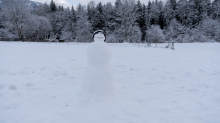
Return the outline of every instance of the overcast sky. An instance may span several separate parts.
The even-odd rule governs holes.
[[[88,2],[92,0],[53,0],[56,4],[63,5],[64,7],[73,6],[71,5],[76,6],[80,3],[83,5],[87,5],[87,3],[90,3]],[[94,0],[96,4],[100,2],[103,2],[101,3],[106,4],[107,2],[111,2],[113,6],[116,0]],[[47,2],[48,4],[52,1],[50,0],[31,0],[33,1],[37,1],[43,3]],[[146,6],[149,0],[139,0],[142,2],[140,3],[145,3]],[[163,0],[161,1],[165,1],[167,0]],[[152,1],[154,0],[150,0]]]

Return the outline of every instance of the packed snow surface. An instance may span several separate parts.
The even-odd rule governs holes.
[[[115,79],[114,83],[115,87],[115,93],[111,96],[82,100],[77,93],[81,87],[83,76],[83,72],[88,64],[86,58],[86,50],[89,44],[59,43],[34,43],[12,42],[0,42],[0,123],[220,123],[220,43],[203,43],[181,44],[175,44],[175,50],[160,48],[154,48],[154,44],[151,48],[146,48],[124,43],[120,44],[107,44],[111,47],[112,53],[112,58],[110,62],[113,68]]]

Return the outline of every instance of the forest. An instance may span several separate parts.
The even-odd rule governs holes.
[[[92,42],[92,35],[95,30],[103,30],[107,36],[106,42],[112,43],[127,42],[131,43],[146,42],[157,42],[162,43],[171,41],[180,43],[199,42],[220,42],[220,0],[168,0],[164,2],[156,0],[154,1],[149,1],[147,5],[143,4],[140,0],[117,0],[113,3],[109,2],[105,4],[100,2],[98,3],[91,1],[86,5],[78,4],[76,7],[72,6],[66,8],[57,4],[52,0],[51,0],[50,4],[43,3],[34,8],[30,6],[26,0],[0,0],[5,5],[0,8],[0,41],[26,41],[59,42]]]

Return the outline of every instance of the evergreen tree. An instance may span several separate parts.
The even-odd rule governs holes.
[[[120,25],[121,23],[121,19],[117,19],[120,18],[118,14],[116,13],[120,11],[121,11],[122,5],[122,4],[121,0],[116,0],[115,4],[115,8],[113,13],[114,15],[116,25]]]
[[[73,6],[72,5],[71,12],[70,21],[70,25],[68,25],[72,28],[70,29],[72,34],[72,38],[75,39],[76,37],[76,30],[75,32],[77,18],[76,17],[76,12]]]
[[[218,19],[219,21],[220,17],[220,0],[214,0],[212,4],[213,20],[214,19]]]
[[[161,29],[164,29],[165,24],[164,23],[164,15],[163,4],[162,0],[161,2],[160,0],[158,4],[160,13],[159,16],[159,21],[158,25],[159,25]]]
[[[72,17],[71,19],[73,23],[76,23],[76,12],[73,6],[72,7],[71,9]]]
[[[115,5],[115,7],[116,9],[121,7],[122,5],[122,4],[121,0],[116,0]]]
[[[92,26],[92,30],[95,31],[96,27],[95,28],[96,24],[95,23],[96,19],[95,21],[96,17],[96,9],[95,2],[94,1],[90,1],[87,6],[87,10],[88,20],[90,22]]]
[[[55,2],[52,1],[54,0],[51,0],[50,7],[50,11],[52,12],[57,11],[57,10]]]
[[[137,5],[137,12],[136,10],[137,14],[137,20],[136,21],[139,25],[141,32],[141,40],[144,41],[145,40],[146,30],[147,26],[146,28],[146,6],[143,4],[142,6],[140,0],[138,0],[136,7]]]
[[[146,39],[145,33],[152,25],[157,26],[157,25],[167,33],[176,31],[172,23],[178,23],[183,30],[174,37],[172,38],[182,37],[178,34],[188,35],[188,38],[198,33],[195,37],[201,34],[209,38],[217,41],[218,37],[209,35],[217,35],[220,33],[213,33],[220,28],[212,28],[212,26],[218,26],[220,18],[220,0],[167,0],[165,5],[163,5],[163,1],[155,0],[153,2],[149,1],[147,7],[141,4],[140,0],[136,4],[135,0],[116,0],[114,6],[110,2],[104,5],[101,2],[96,5],[94,1],[90,1],[87,7],[87,12],[81,4],[77,6],[77,11],[72,7],[71,11],[69,8],[64,9],[62,5],[56,5],[54,0],[51,0],[50,5],[44,4],[38,6],[35,10],[29,11],[31,7],[27,7],[27,0],[1,0],[2,3],[14,3],[6,11],[6,7],[11,5],[7,4],[0,9],[1,13],[6,13],[1,17],[0,26],[1,28],[0,33],[1,37],[5,37],[6,33],[19,37],[30,36],[37,37],[51,30],[60,37],[68,37],[80,39],[79,34],[82,35],[89,32],[85,29],[87,28],[90,33],[98,29],[102,29],[112,36],[121,41],[133,41],[135,36],[140,34],[142,41]],[[9,15],[14,12],[14,17]],[[80,32],[80,28],[84,30],[84,32]],[[24,7],[19,7],[22,3]],[[174,31],[169,31],[172,27]],[[212,34],[209,32],[215,30]],[[41,25],[46,25],[45,28]],[[140,37],[136,38],[140,40]]]
[[[171,5],[170,3],[170,5],[171,9],[175,11],[176,9],[177,4],[176,0],[170,0]]]
[[[137,12],[136,10],[136,12],[138,16],[137,17],[137,18],[136,22],[140,25],[141,18],[142,14],[142,6],[140,0],[138,0],[136,7]]]
[[[85,9],[80,3],[77,7],[76,16],[77,18],[75,32],[76,30],[76,38],[75,40],[79,42],[91,42],[92,40],[92,32],[91,34],[92,28],[90,23],[89,23],[87,14]]]
[[[151,1],[148,2],[147,11],[147,27],[148,29],[151,25],[150,21],[151,23]]]
[[[169,25],[171,20],[176,18],[176,7],[177,3],[176,5],[176,0],[168,0],[165,5],[164,10],[164,18],[165,26],[168,28]]]
[[[58,11],[61,11],[61,6],[59,4],[58,9]]]
[[[153,25],[159,25],[159,21],[160,13],[159,6],[157,1],[155,2],[153,1],[152,3],[150,13],[151,11],[151,17],[150,24]]]
[[[107,4],[103,6],[104,15],[105,21],[105,27],[106,31],[113,32],[115,28],[115,22],[114,9],[111,3],[109,1]]]
[[[103,7],[101,2],[97,5],[96,10],[96,14],[95,18],[96,16],[95,23],[95,30],[101,29],[102,31],[104,29],[105,25],[105,21],[103,11]]]
[[[177,21],[186,26],[188,25],[186,24],[190,22],[187,21],[189,20],[188,17],[190,17],[186,14],[189,13],[189,9],[190,11],[189,6],[189,2],[186,0],[179,0],[177,6],[177,12],[176,10],[177,16],[176,14]]]

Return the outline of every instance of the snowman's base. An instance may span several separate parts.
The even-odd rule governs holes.
[[[89,94],[99,96],[106,96],[113,95],[114,91],[114,84],[113,80],[114,76],[113,74],[111,65],[108,63],[103,63],[101,64],[89,64],[86,68],[84,74],[84,79],[82,85],[82,91],[86,92],[85,93],[85,94]]]

